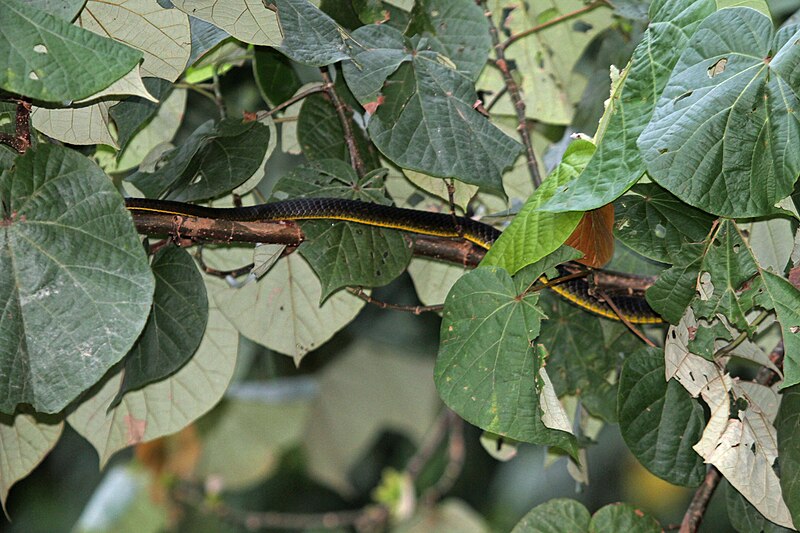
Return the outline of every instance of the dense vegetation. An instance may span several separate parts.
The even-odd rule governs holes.
[[[0,0],[0,201],[2,205],[0,272],[0,500],[13,520],[14,484],[30,475],[63,437],[74,448],[77,434],[93,445],[107,474],[76,527],[82,530],[344,529],[372,530],[661,531],[656,511],[610,500],[532,499],[523,518],[487,500],[482,470],[527,468],[517,455],[537,444],[580,484],[591,483],[592,451],[617,426],[627,449],[652,475],[693,491],[680,530],[696,531],[722,478],[728,519],[736,531],[783,531],[800,522],[800,250],[797,234],[800,161],[800,31],[790,2],[703,0],[606,1],[327,0],[121,2]],[[330,220],[238,222],[223,216],[128,212],[125,195],[225,207],[301,198],[339,198],[473,217],[504,231],[488,251],[468,240]],[[573,306],[545,286],[566,276],[587,280],[589,291]],[[604,302],[606,319],[586,311]],[[661,318],[643,320],[647,308]]]

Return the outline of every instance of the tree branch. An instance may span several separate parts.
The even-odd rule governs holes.
[[[343,100],[339,97],[335,89],[334,85],[325,69],[320,69],[324,84],[323,88],[333,104],[342,126],[345,140],[351,160],[351,164],[359,177],[365,176],[365,165],[356,144],[349,117],[347,115],[347,107]]]
[[[527,126],[526,107],[519,88],[514,80],[504,54],[504,45],[500,42],[497,28],[494,24],[491,11],[487,7],[486,1],[482,0],[481,5],[484,9],[489,25],[489,29],[496,57],[494,64],[501,72],[505,85],[513,103],[518,119],[518,129],[526,154],[526,162],[534,187],[538,188],[541,184],[541,178],[535,153],[533,149],[529,131]]]
[[[606,6],[611,7],[610,3],[606,0],[596,0],[591,3],[583,7],[571,12],[552,19],[548,21],[511,36],[501,45],[504,50],[516,41],[536,33],[565,21],[593,10],[599,7]]]

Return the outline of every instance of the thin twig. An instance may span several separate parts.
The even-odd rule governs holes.
[[[747,339],[749,335],[747,331],[743,331],[732,341],[715,352],[713,356],[715,358],[721,357],[730,353]],[[767,311],[762,311],[753,321],[750,325],[750,327],[756,327],[771,314]]]
[[[326,85],[322,84],[322,85],[315,86],[295,95],[287,100],[267,111],[263,111],[257,112],[258,119],[270,116],[279,111],[313,94],[325,91],[327,90]]]
[[[574,11],[565,14],[511,36],[500,46],[504,50],[517,41],[523,38],[539,32],[550,27],[603,6],[611,7],[611,4],[606,0],[596,0],[591,3]]]
[[[225,521],[240,525],[248,530],[279,529],[293,529],[300,530],[324,528],[331,529],[354,527],[359,530],[368,530],[384,526],[389,517],[388,509],[379,505],[369,505],[361,509],[319,513],[293,513],[246,511],[236,509],[218,501],[209,501],[198,487],[183,483],[172,491],[172,496],[177,502],[206,513],[213,514]]]
[[[703,482],[694,495],[687,509],[680,527],[680,533],[695,533],[699,527],[711,498],[722,477],[720,472],[712,465],[708,471]]]
[[[227,115],[226,107],[221,91],[220,80],[217,65],[212,70],[212,88],[214,96],[214,101],[218,110],[221,119],[225,119]]]
[[[625,325],[632,332],[650,347],[656,347],[655,343],[651,340],[641,331],[632,324],[629,319],[625,316],[614,302],[612,298],[602,291],[598,291],[598,295],[603,298],[604,302],[612,309],[617,316]]]
[[[382,309],[387,309],[411,313],[415,315],[419,315],[426,312],[439,312],[443,310],[444,305],[442,304],[428,306],[420,305],[408,305],[396,304],[383,301],[374,298],[368,294],[360,287],[347,287],[347,291],[361,299],[369,304],[374,305]]]
[[[333,104],[342,126],[345,140],[349,153],[352,166],[359,177],[365,176],[365,166],[358,149],[352,129],[350,120],[347,114],[347,107],[344,101],[339,97],[329,76],[326,69],[320,69],[324,84],[324,89]]]
[[[525,103],[522,97],[520,89],[514,80],[504,54],[504,47],[500,42],[497,28],[494,24],[491,11],[487,7],[486,1],[482,0],[481,4],[485,11],[485,15],[489,23],[489,29],[496,57],[494,63],[501,73],[515,109],[519,123],[518,129],[526,154],[526,162],[534,187],[538,188],[541,184],[541,178],[535,153],[532,144],[527,124]]]
[[[485,109],[488,113],[496,104],[500,99],[503,96],[507,93],[508,89],[505,85],[493,94],[491,100],[486,104]]]

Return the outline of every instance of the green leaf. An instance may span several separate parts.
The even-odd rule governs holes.
[[[491,44],[487,18],[479,5],[458,0],[421,0],[416,3],[411,13],[411,23],[405,34],[416,35],[426,39],[429,47],[442,53],[455,63],[457,70],[466,73],[475,81],[485,66]]]
[[[302,225],[306,239],[299,250],[318,275],[322,284],[322,302],[341,287],[353,286],[376,287],[386,285],[405,271],[411,259],[412,251],[401,232],[366,226],[354,223],[334,224],[323,221],[309,221]]]
[[[775,309],[783,335],[785,354],[783,366],[784,376],[782,387],[789,387],[800,382],[800,292],[784,278],[767,271],[762,271],[761,275],[766,293]]]
[[[501,176],[503,171],[512,164],[520,150],[520,145],[492,124],[473,107],[477,97],[471,78],[449,66],[450,61],[439,53],[427,50],[422,39],[416,47],[398,31],[383,24],[360,27],[352,36],[365,47],[355,50],[351,61],[345,62],[343,68],[347,84],[362,105],[379,104],[378,94],[383,87],[382,101],[370,118],[368,130],[373,141],[380,151],[399,166],[439,177],[455,177],[461,181],[479,186],[490,192],[502,193]]]
[[[782,398],[780,408],[775,423],[777,430],[777,443],[780,462],[780,483],[784,501],[788,507],[794,523],[800,523],[800,447],[798,443],[800,439],[800,386],[794,385],[784,389],[781,394]]]
[[[618,415],[621,433],[628,447],[640,463],[657,476],[675,485],[695,487],[702,482],[706,470],[703,460],[691,447],[700,440],[705,424],[705,418],[702,406],[675,380],[666,381],[664,360],[662,350],[655,348],[642,348],[626,357],[620,377],[618,403]]]
[[[208,301],[202,278],[192,257],[186,250],[175,246],[167,246],[160,249],[154,257],[152,267],[156,283],[152,310],[144,329],[126,358],[124,380],[118,396],[118,400],[129,391],[138,389],[149,383],[162,380],[182,367],[196,351],[203,337],[208,318]]]
[[[535,507],[525,515],[512,531],[512,533],[579,533],[588,531],[591,518],[587,509],[579,501],[563,498],[565,499],[554,499]]]
[[[631,189],[631,193],[620,198],[615,204],[615,236],[639,254],[654,260],[666,263],[676,263],[678,258],[684,253],[683,247],[687,244],[703,241],[710,232],[714,219],[711,215],[687,205],[661,187],[652,183],[636,185]]]
[[[42,415],[18,414],[14,416],[0,414],[0,466],[0,504],[5,512],[8,492],[17,481],[27,476],[40,463],[56,444],[63,430],[63,421]]]
[[[224,30],[237,39],[243,42],[257,45],[278,46],[282,35],[277,16],[273,11],[266,9],[262,2],[253,2],[249,0],[224,0],[224,10],[219,0],[171,0],[172,4],[177,8],[192,16],[211,23]]]
[[[57,17],[67,22],[71,22],[81,10],[84,6],[85,0],[26,0],[27,4]]]
[[[350,155],[341,122],[334,107],[326,97],[320,94],[314,94],[304,99],[297,120],[297,135],[304,154],[309,161],[320,161],[326,159],[336,159],[350,163]],[[350,124],[351,130],[361,157],[367,169],[376,169],[382,166],[377,152],[367,139],[362,129],[351,119]]]
[[[800,143],[798,125],[800,100],[794,89],[800,82],[797,65],[800,60],[800,48],[794,45],[800,35],[800,26],[790,26],[775,33],[768,17],[749,8],[730,8],[713,13],[700,25],[675,68],[658,102],[651,121],[639,138],[639,146],[649,173],[654,180],[687,203],[714,214],[730,217],[749,217],[777,213],[775,204],[790,194],[800,171],[800,153],[786,148]]]
[[[702,245],[688,245],[680,254],[680,262],[660,274],[654,285],[649,288],[646,293],[646,298],[649,305],[670,323],[677,324],[687,308],[695,298],[697,291],[697,280],[700,272],[704,249]]]
[[[254,47],[253,74],[262,97],[270,105],[275,106],[284,102],[291,98],[301,85],[300,79],[288,58],[273,48],[267,47]]]
[[[756,531],[762,533],[789,533],[794,530],[785,528],[772,522],[767,519],[734,488],[728,483],[726,483],[725,490],[728,517],[734,529],[741,533],[747,533]]]
[[[612,113],[609,123],[593,157],[580,177],[574,182],[562,187],[542,209],[549,211],[582,211],[597,208],[612,202],[641,177],[646,170],[635,142],[650,120],[658,98],[667,82],[669,75],[699,23],[715,9],[714,0],[655,0],[650,7],[650,25],[641,42],[635,50],[619,93],[614,95],[606,113]]]
[[[16,159],[14,169],[0,176],[0,193],[5,211],[0,236],[0,300],[5,311],[0,319],[0,373],[2,377],[0,411],[13,413],[18,403],[29,403],[39,412],[57,412],[98,380],[128,352],[144,326],[152,300],[154,281],[135,230],[121,198],[108,178],[99,168],[77,152],[53,145],[42,144]]]
[[[324,66],[350,58],[349,47],[353,45],[353,40],[341,26],[315,6],[306,0],[275,0],[278,10],[280,25],[283,31],[284,38],[280,48],[282,52],[297,62],[312,66]]]
[[[484,430],[521,441],[558,446],[575,454],[575,438],[567,433],[546,428],[543,423],[539,399],[539,370],[543,365],[541,345],[536,351],[533,344],[538,335],[543,314],[537,305],[539,294],[533,293],[520,298],[516,284],[504,270],[493,267],[473,270],[458,280],[446,299],[440,336],[440,348],[433,377],[440,395],[446,404],[466,420]]]
[[[124,151],[130,141],[154,116],[160,107],[159,103],[152,102],[141,97],[134,96],[126,99],[110,108],[109,114],[117,127],[119,152]],[[161,78],[144,78],[144,84],[150,94],[162,102],[172,93],[173,84]]]
[[[617,419],[617,385],[609,381],[609,377],[616,374],[619,364],[618,354],[634,350],[639,344],[631,335],[620,334],[619,325],[613,325],[613,331],[618,335],[610,338],[604,334],[600,319],[586,315],[585,311],[551,294],[543,294],[540,301],[542,308],[550,319],[543,322],[538,341],[548,349],[550,356],[547,361],[547,369],[557,394],[578,396],[589,412],[613,424]]]
[[[663,530],[659,523],[651,516],[630,504],[624,503],[606,505],[595,513],[592,517],[589,529],[589,533],[621,532],[634,533],[661,533]]]
[[[2,0],[0,4],[3,14],[3,31],[0,35],[0,57],[4,57],[4,66],[0,73],[0,88],[13,93],[48,102],[58,102],[81,99],[98,92],[133,69],[142,57],[142,53],[121,43],[102,37],[73,25],[59,18],[14,0]]]
[[[213,304],[209,304],[209,319],[202,342],[193,357],[178,371],[164,380],[146,385],[141,389],[126,393],[117,407],[109,408],[119,390],[122,380],[121,372],[109,377],[80,404],[67,418],[70,425],[97,449],[101,468],[106,464],[114,453],[129,446],[150,440],[179,431],[208,411],[220,400],[228,386],[235,368],[239,339],[238,333]],[[224,285],[222,280],[207,278],[207,282],[213,286]]]
[[[579,174],[594,153],[594,145],[587,141],[578,140],[570,144],[560,164],[528,200],[509,226],[492,246],[482,261],[482,265],[494,265],[502,267],[513,274],[522,268],[537,261],[560,247],[576,228],[583,214],[579,212],[557,213],[540,212],[539,207],[551,197],[559,186],[572,180]]]
[[[745,315],[753,306],[754,287],[741,293],[737,292],[743,284],[757,274],[758,270],[753,258],[732,221],[725,221],[720,224],[719,230],[702,260],[699,279],[699,297],[691,304],[698,318],[713,319],[717,313],[725,315],[732,324],[742,331],[749,331],[748,322]]]
[[[167,152],[162,157],[162,165],[153,172],[138,171],[127,179],[150,198],[166,195],[168,199],[186,202],[210,198],[231,190],[244,182],[261,168],[269,139],[269,128],[257,121],[243,122],[239,119],[228,118],[216,124],[211,121],[204,122],[181,146]]]

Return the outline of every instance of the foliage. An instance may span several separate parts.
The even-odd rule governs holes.
[[[0,193],[0,501],[48,455],[68,426],[93,445],[103,466],[122,450],[136,445],[136,459],[116,464],[103,483],[126,483],[133,496],[108,530],[136,523],[138,513],[149,515],[152,529],[191,527],[192,516],[179,518],[172,504],[223,516],[237,490],[268,482],[300,460],[300,476],[344,497],[369,499],[353,521],[323,525],[488,530],[492,525],[460,499],[444,499],[463,460],[463,420],[479,428],[492,457],[510,461],[524,443],[546,446],[580,483],[588,481],[588,451],[604,425],[618,425],[628,451],[651,473],[674,485],[696,488],[718,471],[730,486],[725,497],[732,524],[742,531],[800,525],[800,492],[797,485],[800,366],[800,232],[796,235],[800,176],[800,25],[770,12],[766,3],[698,0],[520,2],[455,0],[251,1],[40,1],[0,0],[4,31],[0,35]],[[122,197],[130,195],[223,207],[296,198],[337,198],[475,217],[506,230],[489,250],[428,236],[440,263],[421,258],[421,241],[398,229],[316,219],[277,226],[303,237],[255,246],[238,237],[254,228],[241,223],[222,239],[185,231],[195,222],[175,213],[170,231],[151,232],[127,212]],[[611,252],[611,230],[618,244],[609,268],[653,277],[621,276],[646,288],[607,289],[602,268],[586,278],[592,296],[611,303],[631,297],[664,318],[636,337],[622,324],[570,306],[543,289],[574,259],[597,268]],[[593,513],[576,500],[555,499],[530,509],[513,531],[659,531],[657,519],[630,503],[610,504]],[[360,326],[367,303],[426,314],[440,331],[437,347],[403,337],[415,316],[401,315],[381,330]],[[391,432],[402,460],[375,457],[382,430]],[[372,291],[414,301],[406,271],[423,306],[384,303]],[[180,246],[210,241],[194,256]]]

